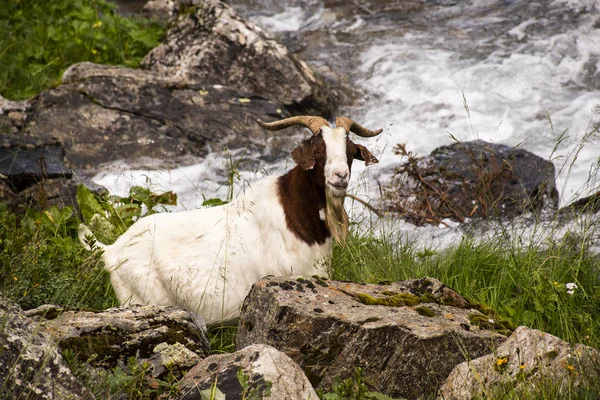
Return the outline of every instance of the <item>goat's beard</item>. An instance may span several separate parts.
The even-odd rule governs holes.
[[[341,245],[345,245],[348,232],[349,223],[349,219],[344,207],[344,202],[345,196],[335,196],[327,186],[325,189],[326,198],[325,217],[326,224],[331,235],[336,242]]]

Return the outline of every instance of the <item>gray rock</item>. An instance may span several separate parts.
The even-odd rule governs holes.
[[[141,14],[146,17],[155,18],[159,20],[168,22],[174,19],[178,15],[179,7],[181,2],[176,0],[151,0],[146,2],[141,11]]]
[[[453,400],[479,398],[502,398],[510,391],[517,398],[522,397],[531,398],[523,394],[532,389],[550,385],[552,389],[548,392],[561,397],[576,393],[579,388],[586,387],[597,393],[600,388],[600,351],[581,344],[571,344],[549,334],[533,329],[521,326],[500,346],[491,354],[457,365],[439,391],[440,399]]]
[[[286,355],[270,346],[257,344],[249,346],[232,354],[214,355],[206,358],[187,373],[179,386],[182,400],[205,399],[201,394],[210,394],[212,385],[216,385],[217,391],[217,399],[223,398],[230,399],[276,399],[295,400],[318,399],[317,395],[301,369]]]
[[[398,180],[394,183],[388,197],[388,207],[404,212],[408,219],[418,224],[430,221],[437,223],[440,219],[449,218],[463,222],[466,217],[477,218],[498,216],[511,218],[529,211],[556,210],[558,205],[558,193],[555,183],[555,169],[552,163],[526,150],[477,140],[476,141],[455,143],[437,148],[425,157],[415,159],[399,166],[398,171]]]
[[[34,137],[20,135],[6,134],[0,136],[0,178],[8,184],[15,192],[19,192],[41,181],[56,178],[65,178],[69,180],[72,176],[72,171],[64,164],[64,151],[59,141],[44,134]]]
[[[164,42],[149,53],[142,63],[143,67],[175,80],[232,86],[243,92],[250,93],[277,101],[289,108],[305,114],[330,115],[335,107],[334,91],[326,86],[322,80],[303,62],[290,53],[285,47],[266,35],[263,31],[241,18],[227,5],[217,0],[198,1],[186,12],[182,13],[174,25],[167,33]]]
[[[92,394],[75,378],[60,354],[57,347],[48,334],[35,323],[25,316],[22,310],[14,303],[0,296],[0,392],[2,398],[19,399],[87,399],[92,398]]]
[[[428,397],[434,394],[454,367],[466,359],[482,356],[504,341],[506,337],[489,329],[506,329],[502,324],[470,308],[467,302],[455,292],[434,279],[411,280],[385,285],[370,285],[302,278],[295,280],[283,278],[267,277],[254,285],[243,305],[236,341],[237,348],[257,343],[268,344],[284,352],[302,367],[315,387],[331,390],[334,378],[350,378],[357,367],[364,367],[365,382],[373,389],[391,396],[401,396],[409,398]]]
[[[28,312],[29,316],[40,318],[46,330],[57,342],[63,351],[68,349],[83,363],[88,363],[95,368],[111,369],[118,365],[125,366],[129,357],[137,357],[140,363],[146,361],[153,365],[153,376],[162,378],[168,371],[179,375],[209,354],[209,344],[206,334],[206,327],[202,318],[197,315],[177,308],[169,307],[132,305],[128,307],[113,308],[102,312],[64,310],[55,306],[45,306]]]
[[[282,107],[266,99],[245,94],[234,88],[200,83],[188,84],[173,81],[147,71],[83,63],[79,63],[66,71],[63,78],[65,84],[41,93],[32,103],[28,112],[27,129],[36,135],[46,133],[58,138],[63,143],[67,160],[73,168],[92,171],[100,164],[126,159],[132,168],[166,168],[192,164],[211,150],[221,150],[226,146],[232,149],[245,149],[249,152],[271,150],[264,156],[274,158],[288,156],[288,133],[267,132],[255,123],[255,119],[277,119],[285,113]]]
[[[582,214],[596,214],[600,212],[600,191],[579,199],[560,209],[558,214],[565,216],[576,216]]]

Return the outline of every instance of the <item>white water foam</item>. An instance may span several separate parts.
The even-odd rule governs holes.
[[[373,126],[384,121],[394,123],[384,134],[390,145],[381,157],[382,164],[393,164],[398,161],[392,150],[395,143],[406,143],[408,149],[418,154],[426,154],[438,146],[451,143],[455,138],[462,141],[478,138],[511,146],[519,145],[546,159],[551,157],[560,173],[556,182],[562,190],[562,205],[581,195],[588,194],[582,188],[587,180],[590,167],[598,161],[598,133],[593,134],[574,160],[575,153],[582,141],[600,121],[600,91],[587,88],[581,77],[589,61],[600,58],[600,30],[584,25],[577,30],[536,40],[509,53],[506,49],[500,49],[483,60],[463,58],[454,52],[437,47],[434,37],[407,35],[392,43],[375,44],[362,53],[361,58],[359,85],[375,94],[375,100],[368,105],[364,120],[366,126]],[[519,38],[523,36],[522,28],[535,21],[526,21],[506,34]],[[568,138],[552,153],[561,133],[566,132]],[[562,164],[574,161],[571,174]]]

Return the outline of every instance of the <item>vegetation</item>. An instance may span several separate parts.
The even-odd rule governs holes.
[[[42,212],[30,211],[26,215],[18,216],[12,213],[3,204],[0,208],[0,246],[0,293],[16,301],[25,310],[44,304],[56,304],[73,307],[105,309],[119,304],[110,284],[109,277],[102,265],[99,252],[90,253],[82,247],[76,237],[77,221],[70,208],[59,209],[55,206]]]
[[[132,67],[138,66],[145,55],[158,44],[164,32],[164,28],[157,22],[139,18],[125,18],[116,14],[114,5],[103,0],[64,0],[54,1],[12,0],[3,2],[0,8],[0,86],[0,96],[14,100],[25,99],[59,83],[60,78],[65,69],[74,63],[86,61]]]

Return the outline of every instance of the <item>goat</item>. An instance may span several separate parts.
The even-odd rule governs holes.
[[[311,116],[298,116],[270,123],[257,120],[259,125],[269,130],[279,130],[295,125],[307,127],[313,134],[292,151],[292,157],[297,165],[284,175],[267,177],[259,181],[235,200],[223,206],[181,212],[155,214],[141,218],[111,245],[96,244],[103,249],[103,258],[116,294],[121,303],[149,304],[177,306],[201,314],[209,325],[233,320],[239,317],[241,305],[251,286],[265,276],[313,275],[327,273],[332,253],[332,239],[344,243],[348,229],[348,217],[343,206],[353,159],[364,160],[367,166],[379,162],[364,146],[352,142],[348,137],[349,131],[366,138],[378,135],[382,130],[370,131],[347,117],[336,117],[336,128],[332,128],[324,118]],[[92,232],[83,224],[78,235],[83,244]]]

